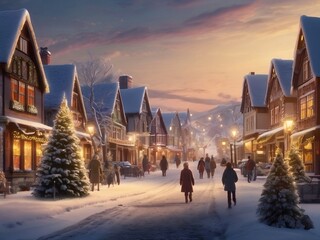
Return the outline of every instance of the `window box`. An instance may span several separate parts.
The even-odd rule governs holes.
[[[34,114],[38,114],[38,110],[37,110],[36,106],[32,105],[28,105],[27,108],[27,112]]]
[[[15,100],[12,100],[10,103],[10,105],[11,109],[23,112],[24,110],[25,112],[25,106],[19,102]]]

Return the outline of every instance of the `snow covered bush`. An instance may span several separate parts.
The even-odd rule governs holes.
[[[270,226],[282,228],[302,228],[309,229],[313,227],[311,220],[307,223],[306,219],[308,216],[304,215],[304,210],[298,206],[299,199],[293,177],[288,170],[288,165],[284,162],[282,153],[277,149],[276,157],[266,180],[258,205],[257,214],[260,221]]]
[[[36,174],[37,178],[36,186],[33,192],[34,196],[42,198],[53,198],[54,195],[60,198],[71,197],[82,197],[88,195],[89,189],[89,182],[84,164],[81,159],[79,145],[79,140],[75,133],[72,117],[65,98],[62,101],[59,111],[56,116],[52,132],[47,145],[46,145],[41,162]]]

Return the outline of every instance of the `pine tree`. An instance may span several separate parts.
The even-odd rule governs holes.
[[[80,157],[79,140],[75,133],[72,117],[65,98],[64,98],[55,119],[53,129],[47,145],[44,150],[44,154],[42,158],[41,163],[37,171],[37,184],[33,192],[34,196],[42,198],[53,198],[55,194],[59,198],[72,197],[82,197],[88,195],[89,189],[89,182],[83,162]]]
[[[296,183],[297,182],[311,182],[311,179],[305,174],[304,165],[301,159],[301,157],[299,151],[295,148],[293,147],[290,149],[288,162],[289,166],[289,170],[291,173]]]
[[[259,202],[257,212],[258,217],[260,221],[270,226],[282,228],[301,228],[310,229],[310,223],[306,224],[306,218],[311,221],[308,217],[304,215],[304,210],[299,207],[298,204],[299,199],[294,181],[292,176],[288,171],[288,167],[283,158],[282,154],[278,149],[273,165],[267,178]]]

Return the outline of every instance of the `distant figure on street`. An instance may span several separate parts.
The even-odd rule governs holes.
[[[147,157],[147,155],[144,155],[142,162],[143,168],[143,172],[145,172],[143,173],[148,172],[149,175],[150,173],[150,166],[149,161]]]
[[[211,156],[210,163],[210,168],[211,178],[213,178],[215,171],[216,167],[216,163],[213,156]]]
[[[210,178],[210,158],[207,152],[205,159],[205,168],[207,175],[208,178]]]
[[[254,173],[256,165],[255,161],[252,159],[250,158],[252,157],[248,156],[248,160],[246,164],[247,176],[248,183],[250,183],[253,179],[254,181],[255,176],[254,176],[255,174]]]
[[[118,185],[120,185],[120,170],[118,165],[116,164],[114,164],[114,169],[116,180]]]
[[[162,176],[166,176],[166,172],[168,168],[168,162],[165,156],[163,155],[161,160],[160,163],[160,168],[162,172]]]
[[[178,169],[181,163],[181,160],[178,154],[176,154],[175,159],[176,166]]]
[[[192,201],[192,196],[194,181],[193,173],[192,172],[189,168],[188,162],[184,162],[183,167],[184,167],[183,170],[181,170],[180,178],[181,192],[184,192],[185,198],[185,203],[188,203],[188,199],[191,203]]]
[[[203,179],[203,175],[205,168],[205,164],[204,159],[205,158],[201,157],[198,163],[197,169],[199,172],[200,179]]]
[[[231,194],[234,205],[236,205],[236,186],[235,184],[238,180],[237,174],[236,173],[232,167],[230,162],[229,161],[226,165],[226,168],[223,173],[222,179],[222,183],[224,186],[224,190],[227,191],[227,194],[228,208],[231,208]]]
[[[99,155],[97,154],[95,154],[89,164],[89,178],[92,185],[92,191],[94,191],[94,187],[96,183],[97,184],[97,188],[98,192],[100,190],[99,188],[102,176],[102,170],[101,163],[99,159]]]

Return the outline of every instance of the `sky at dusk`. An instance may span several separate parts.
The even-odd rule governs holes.
[[[61,64],[85,61],[91,56],[104,58],[112,64],[114,75],[127,74],[133,76],[134,86],[148,86],[151,107],[160,107],[164,111],[183,111],[188,108],[193,112],[207,111],[218,105],[241,100],[243,77],[250,72],[268,74],[271,58],[292,59],[298,35],[300,15],[320,17],[320,1],[316,0],[166,0],[159,1],[143,0],[57,0],[53,1],[31,0],[0,0],[0,10],[7,10],[25,8],[29,11],[39,47],[48,47],[52,55],[52,64]]]

